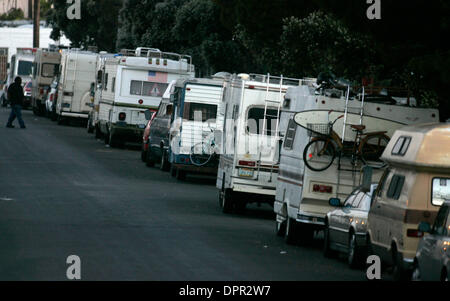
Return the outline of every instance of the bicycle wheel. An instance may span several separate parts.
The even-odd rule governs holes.
[[[198,166],[203,166],[207,164],[211,159],[213,155],[213,152],[208,148],[206,144],[200,142],[191,147],[190,159],[193,165]]]
[[[365,165],[369,161],[380,161],[380,158],[390,140],[388,136],[380,133],[380,134],[369,135],[364,138],[361,142],[359,149],[361,159]]]
[[[321,171],[325,170],[330,167],[333,162],[336,155],[336,151],[334,146],[331,140],[326,138],[316,138],[307,144],[304,150],[303,155],[303,159],[306,166],[310,169],[314,171]]]

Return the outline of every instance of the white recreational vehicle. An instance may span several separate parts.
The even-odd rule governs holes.
[[[58,97],[56,105],[56,113],[59,125],[67,118],[88,118],[88,114],[91,108],[91,83],[95,81],[96,60],[98,54],[88,51],[83,51],[76,49],[71,49],[62,51],[61,63],[60,82],[58,88]]]
[[[61,60],[61,55],[57,50],[52,51],[45,49],[36,49],[33,65],[32,94],[32,102],[33,112],[37,115],[42,114],[46,111],[45,106],[45,99],[46,95],[55,76],[57,76],[59,72],[59,68]]]
[[[363,180],[361,171],[364,166],[372,166],[372,176],[375,182],[381,177],[384,165],[376,158],[372,158],[365,163],[361,160],[349,157],[336,155],[335,160],[329,160],[331,156],[324,156],[316,162],[322,160],[327,162],[317,171],[305,166],[305,147],[313,140],[320,136],[307,129],[320,125],[328,129],[328,122],[335,122],[333,129],[344,146],[354,146],[355,132],[351,129],[364,128],[364,133],[371,133],[376,132],[376,137],[392,137],[395,130],[405,125],[429,122],[437,122],[439,118],[437,110],[386,104],[366,101],[362,95],[353,99],[342,98],[334,98],[323,95],[316,95],[312,90],[305,87],[289,88],[282,110],[281,117],[284,122],[288,123],[285,134],[280,156],[280,170],[278,178],[274,208],[276,215],[276,227],[278,236],[284,235],[288,243],[308,243],[313,237],[314,231],[323,229],[326,223],[326,214],[335,208],[329,205],[329,199],[335,197],[344,200]],[[381,150],[387,145],[385,139],[379,139]]]
[[[171,96],[174,102],[174,109],[170,132],[169,162],[171,163],[171,174],[179,179],[184,179],[187,173],[217,174],[217,161],[214,153],[215,147],[215,133],[223,128],[224,117],[223,112],[223,103],[224,79],[216,78],[211,79],[201,78],[196,79],[178,80]]]
[[[216,186],[219,190],[219,203],[225,213],[229,212],[235,209],[243,209],[248,202],[267,202],[272,204],[274,200],[276,184],[278,174],[279,152],[279,114],[286,90],[290,86],[302,85],[310,80],[292,79],[267,75],[242,74],[232,77],[225,88],[224,105],[224,111],[225,120],[222,132],[221,152],[217,176]]]
[[[157,49],[140,47],[135,50],[122,50],[123,55],[113,58],[106,58],[104,64],[105,65],[102,83],[102,92],[99,106],[98,119],[96,125],[100,134],[105,137],[105,143],[113,146],[131,139],[140,140],[147,122],[144,112],[149,109],[156,110],[170,82],[182,78],[191,78],[195,76],[194,67],[190,56],[164,52]]]

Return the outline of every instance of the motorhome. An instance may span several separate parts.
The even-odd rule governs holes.
[[[60,80],[58,87],[58,96],[56,106],[56,112],[58,123],[59,124],[70,118],[78,118],[87,119],[91,106],[91,83],[95,81],[96,63],[98,54],[88,51],[84,51],[77,49],[71,49],[62,51],[61,61]]]
[[[36,50],[32,48],[17,48],[16,53],[11,57],[11,61],[9,65],[9,70],[8,75],[6,80],[5,91],[9,85],[13,83],[15,78],[19,75],[22,79],[22,86],[28,82],[32,80],[32,67]]]
[[[361,94],[352,98],[343,95],[339,97],[332,97],[322,94],[317,95],[314,89],[306,87],[296,87],[288,89],[282,109],[281,120],[287,124],[283,139],[280,158],[280,170],[277,183],[274,210],[276,214],[276,224],[277,234],[285,237],[288,243],[307,243],[311,241],[315,231],[322,230],[326,224],[326,214],[335,208],[329,205],[329,199],[333,197],[343,200],[358,186],[362,183],[362,167],[368,165],[372,167],[372,175],[374,182],[381,178],[385,164],[375,157],[364,165],[361,160],[354,160],[350,157],[340,156],[334,160],[326,170],[316,171],[306,167],[303,157],[306,145],[316,136],[313,131],[306,129],[313,125],[328,129],[329,122],[336,122],[333,128],[344,145],[353,145],[356,133],[352,129],[352,125],[366,127],[364,132],[380,132],[390,138],[395,130],[409,124],[439,121],[438,110],[421,108],[392,105],[376,102],[371,102]],[[295,116],[299,113],[311,117],[304,127],[297,124]]]
[[[418,227],[421,222],[433,224],[440,206],[446,201],[450,200],[450,125],[445,123],[430,123],[405,127],[397,130],[383,153],[382,158],[389,165],[379,182],[369,213],[367,227],[369,244],[371,253],[379,256],[383,263],[394,266],[394,276],[398,279],[409,279],[414,265],[414,260],[420,239],[424,234]]]
[[[59,72],[59,68],[61,60],[61,54],[56,50],[51,51],[47,49],[36,49],[33,65],[32,92],[32,102],[33,112],[37,115],[44,114],[46,110],[45,105],[46,95],[50,91],[50,86],[55,76],[57,76]]]
[[[248,202],[268,203],[273,204],[278,173],[279,159],[279,116],[285,93],[289,86],[296,86],[304,84],[307,80],[285,78],[268,75],[242,74],[232,76],[225,88],[224,105],[224,112],[225,120],[222,132],[221,152],[217,176],[216,186],[219,191],[219,203],[225,213],[230,212],[235,209],[242,210]]]
[[[175,87],[171,97],[173,100],[174,106],[170,132],[169,161],[171,164],[171,173],[179,179],[184,179],[187,173],[206,174],[216,175],[218,162],[214,155],[214,151],[215,145],[213,145],[216,132],[223,127],[224,118],[222,109],[223,103],[223,96],[225,79],[215,78],[212,79],[202,78],[196,79],[179,80],[175,83]]]
[[[159,49],[139,47],[135,50],[121,50],[122,56],[111,58],[105,58],[105,65],[102,82],[102,90],[98,113],[97,126],[99,133],[105,137],[105,143],[114,146],[131,140],[136,141],[140,140],[147,122],[144,112],[149,109],[156,110],[170,82],[182,78],[192,78],[196,76],[191,56],[159,51]]]
[[[103,75],[105,72],[105,62],[106,58],[113,58],[119,56],[118,54],[113,54],[102,51],[97,55],[96,70],[96,81],[91,84],[91,99],[92,103],[90,105],[91,109],[88,115],[87,130],[89,134],[95,132],[95,138],[100,138],[101,134],[100,130],[97,124],[98,120],[99,108],[100,101],[102,97],[102,93],[103,91],[102,87]]]

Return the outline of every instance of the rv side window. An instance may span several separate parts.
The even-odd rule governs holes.
[[[295,136],[297,126],[294,120],[292,119],[290,119],[288,125],[287,131],[286,132],[284,144],[284,148],[288,150],[292,150],[293,148],[293,147]]]
[[[248,110],[247,123],[247,127],[248,133],[253,134],[267,135],[270,136],[276,133],[272,133],[276,127],[276,123],[278,122],[278,115],[277,117],[278,111],[275,109],[269,109],[269,107],[265,113],[265,108],[253,107]],[[266,129],[265,133],[262,133],[262,129],[264,121],[264,114],[266,113]]]
[[[383,192],[384,185],[389,174],[390,170],[388,169],[386,169],[383,174],[376,189],[375,194],[375,195],[380,196],[381,196],[382,190]]]
[[[106,73],[105,76],[104,90],[107,91],[108,81],[108,75],[110,74]]]
[[[130,94],[133,95],[141,95],[142,93],[142,81],[137,81],[133,80],[131,81],[130,90]]]
[[[444,202],[446,200],[450,200],[450,179],[444,178],[433,178],[432,183],[432,204],[436,206],[441,206]]]
[[[102,82],[102,74],[103,76],[102,70],[99,70],[97,74],[97,84],[101,84]]]
[[[111,90],[114,94],[115,90],[115,82],[116,78],[114,76],[112,79],[112,85]]]
[[[398,139],[392,150],[391,154],[394,155],[399,156],[403,156],[405,155],[407,151],[411,141],[411,137],[402,136],[398,138]]]
[[[387,192],[387,197],[393,199],[398,200],[400,196],[404,183],[405,177],[401,175],[394,175],[391,180],[390,185]]]
[[[216,119],[217,115],[217,105],[198,103],[187,103],[184,105],[188,104],[189,108],[189,120],[194,120],[195,114],[201,114],[202,121],[204,122],[211,119]],[[198,112],[200,113],[195,113]]]

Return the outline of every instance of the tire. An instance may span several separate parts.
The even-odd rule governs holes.
[[[176,179],[182,181],[186,179],[186,171],[182,170],[179,168],[177,168],[176,173]]]
[[[95,128],[95,137],[96,139],[100,139],[102,135],[100,129],[98,125],[96,125]]]
[[[57,116],[56,111],[54,111],[52,110],[50,117],[50,118],[52,121],[56,121],[57,120]]]
[[[120,146],[121,144],[118,140],[116,136],[111,132],[109,134],[109,143],[110,147],[111,147],[115,148]]]
[[[161,155],[160,170],[165,171],[169,171],[170,169],[170,164],[167,159],[167,155],[165,150],[163,149],[161,149]]]
[[[141,150],[141,161],[145,163],[146,161],[147,153],[148,151]]]
[[[63,125],[64,123],[64,119],[61,115],[57,115],[57,124],[59,125]]]
[[[362,141],[359,147],[359,151],[362,162],[366,164],[370,161],[378,161],[382,154],[385,148],[389,142],[390,138],[384,134],[379,134],[375,135],[369,136]]]
[[[350,230],[350,234],[348,242],[348,253],[347,260],[350,267],[350,268],[354,269],[360,266],[361,262],[361,252],[360,248],[357,244],[355,232],[351,231]]]
[[[149,148],[146,153],[146,160],[145,160],[147,168],[148,167],[154,167],[155,163],[154,159],[153,154],[150,148]]]
[[[324,238],[323,249],[323,253],[324,257],[330,258],[335,257],[333,256],[337,254],[336,253],[335,251],[331,249],[330,244],[329,227],[327,222],[324,231]]]
[[[278,213],[275,219],[275,231],[276,235],[280,237],[284,237],[285,236],[286,228],[286,220],[282,222],[279,222],[278,219]]]
[[[417,260],[416,260],[414,264],[413,272],[412,273],[411,277],[411,281],[421,281],[421,277],[420,270]]]
[[[314,230],[307,224],[300,224],[302,225],[298,225],[298,244],[301,246],[307,246],[311,244],[313,240],[314,234]]]
[[[294,245],[298,244],[298,230],[299,226],[296,221],[289,217],[288,217],[286,221],[286,225],[285,234],[284,239],[285,237],[285,242],[290,245]]]
[[[173,177],[177,176],[176,175],[176,167],[175,169],[174,165],[171,164],[170,171],[170,175]]]
[[[219,203],[223,213],[228,214],[233,212],[234,206],[233,194],[231,190],[230,189],[226,189],[223,191],[219,191]]]
[[[398,257],[398,253],[395,244],[392,248],[393,266],[393,277],[395,281],[402,281],[409,280],[411,277],[410,273],[408,271],[404,270]]]
[[[94,132],[94,127],[91,126],[91,118],[88,118],[87,125],[87,133],[88,133],[90,134]]]
[[[330,167],[334,160],[336,156],[336,151],[331,139],[323,138],[316,138],[309,142],[304,149],[303,155],[303,159],[306,166],[310,169],[314,171],[323,171]],[[320,163],[309,161],[313,157],[320,157],[325,159],[325,162]]]

